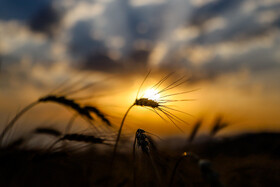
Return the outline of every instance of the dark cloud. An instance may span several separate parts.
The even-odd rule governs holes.
[[[279,28],[279,19],[270,24],[259,23],[257,16],[261,13],[266,13],[263,11],[273,11],[277,14],[277,8],[274,7],[280,7],[280,3],[273,6],[261,7],[255,9],[252,13],[248,13],[244,14],[241,9],[242,9],[241,3],[245,2],[240,0],[235,1],[225,0],[220,0],[205,5],[195,10],[189,20],[187,25],[197,27],[200,31],[200,35],[196,39],[191,42],[202,45],[211,44],[228,41],[242,42],[253,39],[257,39],[259,37],[267,35],[270,31],[276,28]],[[204,24],[208,23],[212,19],[219,17],[225,20],[226,27],[221,29],[216,30],[213,32],[205,32]]]
[[[90,21],[79,21],[72,29],[70,35],[71,35],[71,39],[69,45],[69,51],[70,55],[74,58],[78,56],[78,58],[87,58],[93,54],[97,54],[107,52],[107,49],[104,44],[104,41],[98,40],[93,39],[91,32],[94,29]]]
[[[132,61],[133,63],[137,63],[140,64],[138,63],[142,64],[140,63],[147,65],[148,60],[150,53],[150,51],[146,50],[136,50],[132,51],[128,57],[128,61]]]
[[[59,26],[62,14],[63,13],[60,13],[56,10],[54,8],[51,4],[48,4],[37,10],[36,12],[31,19],[30,18],[29,25],[30,29],[36,32],[39,32],[44,33],[50,36],[52,36]]]
[[[163,28],[163,17],[166,7],[162,5],[153,5],[155,6],[134,7],[130,7],[127,9],[128,15],[127,14],[128,22],[128,28],[130,28],[130,32],[133,38],[133,40],[138,39],[146,39],[152,41],[153,41],[157,40],[160,35]]]
[[[136,72],[147,67],[148,59],[149,55],[149,51],[143,50],[134,50],[128,55],[123,58],[116,60],[111,59],[105,52],[100,52],[92,54],[86,57],[83,61],[78,64],[79,68],[80,68],[84,70],[91,70],[104,72],[109,73],[127,73]]]
[[[50,4],[51,0],[5,0],[1,0],[0,13],[0,19],[5,20],[13,20],[26,21],[30,20],[37,11],[43,7]]]
[[[280,17],[274,21],[273,24],[274,25],[279,28],[280,28]]]
[[[190,21],[187,23],[191,25],[196,25],[198,26],[203,24],[210,19],[216,16],[222,15],[234,10],[239,6],[241,2],[244,2],[241,0],[234,0],[236,1],[228,0],[219,0],[207,4],[194,10],[190,18]],[[238,14],[238,10],[236,13]]]
[[[253,76],[256,75],[261,72],[268,72],[272,70],[277,70],[277,68],[280,72],[280,66],[279,62],[276,58],[271,55],[271,53],[270,49],[259,49],[254,51],[253,51],[251,55],[242,55],[234,57],[228,60],[226,60],[218,58],[211,60],[211,62],[204,64],[201,68],[196,70],[196,72],[194,72],[194,79],[199,80],[206,80],[211,81],[223,75],[229,74],[233,74],[241,71],[245,69],[249,71]]]
[[[102,53],[97,53],[95,54],[89,55],[84,61],[80,67],[83,69],[98,71],[107,72],[112,72],[119,71],[123,68],[123,64],[117,62],[109,58],[106,54]]]
[[[228,25],[225,29],[214,31],[216,32],[204,33],[203,33],[193,41],[193,43],[203,45],[215,44],[223,42],[231,41],[238,42],[242,43],[248,41],[248,40],[257,39],[270,33],[275,27],[274,25],[262,25],[258,24],[255,20],[253,20],[251,16],[250,18],[244,18],[237,24]]]

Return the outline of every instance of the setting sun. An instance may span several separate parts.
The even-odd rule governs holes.
[[[143,98],[145,98],[155,101],[159,101],[160,99],[160,94],[155,89],[151,88],[151,89],[146,90],[144,95]]]

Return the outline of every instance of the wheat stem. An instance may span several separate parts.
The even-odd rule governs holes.
[[[4,129],[1,134],[0,137],[0,145],[2,145],[2,142],[4,137],[7,133],[13,126],[18,119],[26,112],[39,103],[38,101],[35,101],[24,108],[17,114],[16,115],[8,124]]]
[[[150,153],[147,154],[153,168],[155,172],[157,179],[159,187],[160,186],[165,186],[162,184],[162,180],[160,176],[159,172],[153,159]]]
[[[136,156],[135,150],[136,144],[136,140],[137,142],[136,134],[135,137],[133,145],[133,186],[136,186],[136,160],[135,162],[136,158],[135,160]]]
[[[169,186],[170,187],[172,187],[175,175],[178,167],[181,162],[185,157],[183,156],[179,158],[176,163],[172,172],[170,181]]]
[[[130,106],[126,112],[122,120],[118,133],[116,141],[114,148],[113,154],[113,158],[112,162],[113,164],[114,160],[116,154],[117,148],[121,133],[123,125],[124,125],[124,122],[129,112],[135,104],[134,104]]]

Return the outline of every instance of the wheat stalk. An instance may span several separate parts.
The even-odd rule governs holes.
[[[138,98],[139,93],[143,85],[150,73],[149,71],[148,73],[142,82],[140,86],[136,95],[136,98],[134,102],[127,110],[122,119],[121,124],[119,128],[113,152],[113,163],[116,154],[117,148],[119,141],[124,122],[130,110],[135,106],[139,106],[144,107],[149,110],[150,110],[158,115],[161,119],[165,120],[163,116],[160,113],[160,112],[166,116],[172,123],[174,125],[182,132],[184,131],[175,123],[178,122],[188,123],[172,113],[170,110],[173,111],[180,112],[184,114],[192,116],[188,113],[178,110],[172,108],[165,105],[165,104],[170,102],[189,101],[193,101],[194,99],[177,100],[167,99],[165,99],[172,96],[179,95],[189,93],[197,90],[197,89],[184,92],[162,95],[159,101],[147,98],[142,97]],[[167,91],[175,88],[181,85],[186,82],[185,77],[181,77],[164,88],[156,92],[156,94],[163,93]],[[164,77],[158,82],[156,84],[152,86],[153,89],[157,89],[174,73],[170,73]]]
[[[34,132],[34,133],[39,134],[45,134],[53,136],[58,137],[62,135],[60,131],[57,130],[52,128],[47,128],[39,127],[35,129]]]
[[[66,141],[64,140],[70,141],[81,142],[95,144],[108,144],[106,143],[105,143],[105,139],[93,136],[94,135],[87,135],[75,133],[68,133],[70,134],[66,134],[61,137],[52,144],[48,149],[49,151],[58,143],[62,141]]]
[[[103,113],[95,107],[87,105],[88,106],[83,106],[79,103],[77,102],[73,99],[68,98],[64,96],[55,95],[51,94],[44,97],[39,98],[38,100],[30,104],[24,108],[18,113],[16,115],[8,124],[4,129],[1,134],[0,137],[0,144],[1,146],[4,137],[7,133],[14,125],[17,120],[25,113],[38,104],[41,103],[51,102],[59,104],[70,108],[78,114],[83,117],[89,122],[92,124],[91,122],[93,118],[91,114],[92,113],[96,114],[99,118],[108,125],[111,126],[109,119],[107,119]]]
[[[112,126],[111,122],[109,120],[105,115],[105,114],[95,107],[91,106],[85,106],[84,109],[97,115],[103,122],[109,126]]]
[[[38,104],[38,101],[34,102],[30,104],[23,109],[18,113],[16,115],[8,124],[4,129],[1,134],[0,137],[0,147],[2,144],[2,142],[5,135],[13,126],[18,119],[25,113],[33,107]]]
[[[82,116],[83,116],[91,120],[93,120],[93,118],[88,110],[81,106],[81,104],[77,103],[75,100],[64,97],[66,96],[49,95],[48,96],[40,98],[38,101],[39,102],[52,102],[57,103],[63,105],[67,107],[69,107],[78,113]]]
[[[90,135],[78,134],[74,133],[72,134],[68,134],[64,135],[61,139],[60,137],[60,141],[65,140],[74,141],[83,142],[96,144],[100,144],[104,143],[104,139],[95,137],[95,136]]]
[[[197,121],[192,130],[188,139],[188,143],[192,143],[196,136],[200,127],[201,127],[202,121],[200,120],[198,121]]]
[[[223,121],[221,116],[217,116],[214,122],[211,130],[210,131],[210,136],[212,136],[212,137],[216,135],[219,131],[227,127],[228,127],[229,124],[224,122]]]
[[[218,174],[213,170],[211,166],[211,162],[205,159],[200,159],[196,154],[189,152],[190,153],[184,152],[181,156],[177,161],[173,169],[170,180],[169,186],[172,187],[173,185],[174,180],[176,172],[179,166],[182,161],[189,158],[190,159],[195,162],[200,169],[202,176],[206,182],[210,184],[210,186],[221,187],[223,186],[221,182],[219,181]]]
[[[135,149],[136,145],[141,148],[142,152],[146,155],[147,155],[152,166],[155,172],[159,186],[163,186],[162,183],[162,181],[158,170],[152,157],[151,152],[151,148],[154,147],[154,144],[151,138],[147,135],[146,136],[146,131],[145,131],[142,129],[138,129],[135,134],[135,137],[133,145],[133,182],[135,187],[136,185],[136,168],[135,163],[136,153]]]

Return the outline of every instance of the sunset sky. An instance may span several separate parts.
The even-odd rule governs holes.
[[[94,104],[110,116],[116,126],[118,126],[125,111],[134,101],[138,88],[150,69],[151,73],[141,90],[142,93],[170,72],[176,72],[162,86],[166,86],[181,76],[189,77],[189,81],[169,91],[169,94],[198,89],[195,91],[172,99],[196,99],[190,102],[176,102],[173,107],[192,115],[193,117],[174,111],[174,113],[189,124],[178,124],[187,134],[195,122],[201,118],[205,122],[201,132],[207,132],[212,121],[219,115],[231,125],[223,132],[228,134],[249,131],[280,131],[280,0],[136,0],[27,0],[0,0],[0,118],[1,128],[24,106],[51,91],[64,82],[76,89],[92,82],[97,82],[90,89],[84,90],[75,96],[94,96],[89,100],[83,101]],[[143,128],[158,134],[180,134],[181,132],[171,123],[166,122],[152,112],[136,106],[130,113],[126,122],[127,131]],[[48,106],[41,106],[29,112],[18,124],[26,127],[30,124],[61,123],[70,117],[60,107]],[[59,110],[62,116],[58,116],[54,110]]]

